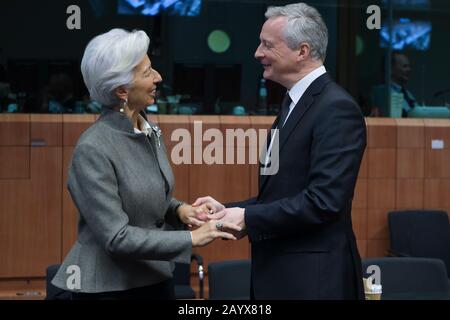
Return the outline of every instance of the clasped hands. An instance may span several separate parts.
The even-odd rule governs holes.
[[[191,205],[197,212],[196,219],[204,223],[215,219],[217,229],[231,233],[238,239],[243,238],[246,234],[246,228],[244,216],[245,209],[237,207],[231,208],[227,208],[215,199],[209,196],[199,198]],[[226,227],[225,224],[231,224],[240,228],[240,230],[232,229]]]
[[[207,245],[218,238],[229,240],[236,240],[241,238],[246,235],[244,215],[244,209],[240,208],[226,208],[220,203],[210,196],[197,199],[192,205],[184,204],[178,208],[177,213],[180,220],[191,228],[199,227],[191,231],[192,239],[192,244],[194,247]]]

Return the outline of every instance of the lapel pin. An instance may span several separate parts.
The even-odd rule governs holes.
[[[161,130],[160,128],[156,126],[152,126],[152,129],[155,133],[157,137],[158,141],[158,147],[160,147],[160,138],[162,134]]]

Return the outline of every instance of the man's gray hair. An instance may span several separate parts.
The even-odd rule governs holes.
[[[118,98],[114,93],[115,89],[121,86],[130,86],[134,78],[134,68],[140,63],[147,53],[150,40],[145,32],[136,30],[131,32],[121,29],[113,29],[108,32],[97,36],[89,42],[85,50],[81,65],[81,69],[84,81],[92,99],[104,105],[108,106],[120,103]]]
[[[314,8],[304,3],[297,3],[295,4],[290,4],[285,6],[273,7],[268,8],[265,15],[267,19],[274,17],[285,16],[287,19],[287,24],[284,33],[288,47],[292,49],[298,49],[300,44],[304,42],[310,45],[312,58],[325,62],[326,53],[328,42],[328,30],[319,12]]]

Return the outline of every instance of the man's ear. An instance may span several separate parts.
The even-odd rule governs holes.
[[[115,95],[122,101],[127,101],[128,99],[128,90],[124,87],[126,86],[120,86],[114,90]]]
[[[310,56],[310,49],[311,49],[309,44],[304,42],[299,45],[298,54],[298,61],[302,61],[307,60]]]

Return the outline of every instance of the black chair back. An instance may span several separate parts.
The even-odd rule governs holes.
[[[379,267],[380,271],[382,290],[382,299],[385,300],[399,299],[397,300],[428,299],[450,299],[449,293],[448,280],[444,263],[439,259],[425,258],[393,257],[384,257],[380,258],[373,258],[362,260],[363,272],[364,277],[368,277],[367,271],[368,267],[374,265]]]
[[[388,219],[390,234],[391,250],[402,255],[414,257],[424,257],[435,258],[443,260],[446,266],[447,276],[450,277],[450,228],[448,216],[446,211],[410,210],[408,211],[396,211],[388,213]]]
[[[190,285],[190,269],[191,265],[183,263],[175,263],[175,268],[173,273],[173,277],[175,286],[175,299],[195,299],[195,292]]]
[[[208,265],[209,293],[209,300],[250,300],[250,285],[251,277],[250,279],[251,264],[250,260],[232,260],[220,262],[212,263]]]

